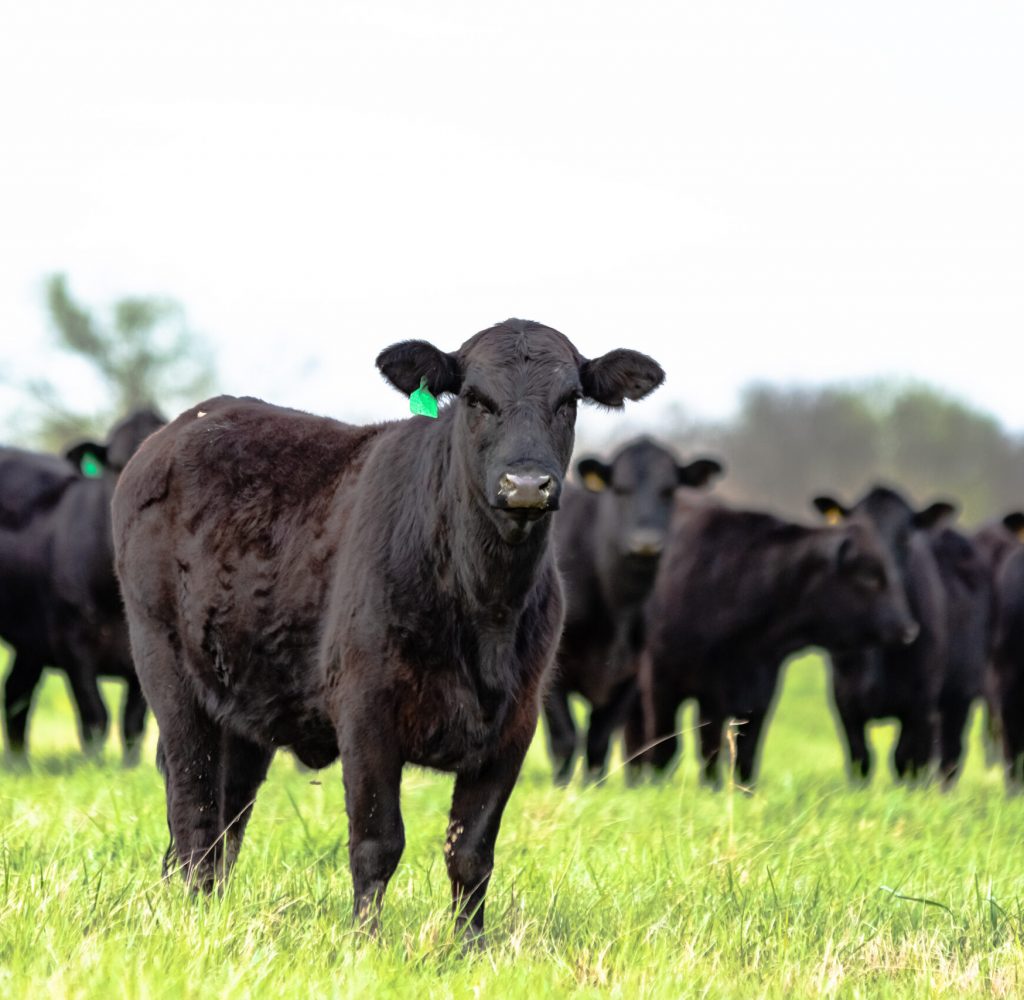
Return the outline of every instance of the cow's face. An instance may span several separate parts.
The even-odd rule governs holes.
[[[821,535],[822,575],[811,591],[820,630],[817,642],[833,650],[856,649],[868,646],[892,646],[912,643],[920,631],[910,612],[902,580],[891,556],[879,535],[871,525],[852,522]]]
[[[830,497],[817,497],[813,503],[831,522],[850,521],[871,524],[905,579],[909,565],[911,541],[914,531],[930,529],[956,511],[955,506],[945,501],[936,502],[916,512],[898,492],[887,487],[875,486],[850,509]]]
[[[145,408],[134,411],[112,427],[105,445],[89,441],[80,442],[67,450],[64,455],[79,468],[86,454],[92,455],[105,472],[117,476],[144,440],[167,422],[152,409]]]
[[[378,368],[401,392],[412,393],[424,379],[434,395],[451,394],[456,400],[442,420],[450,422],[454,458],[465,474],[466,486],[485,507],[505,542],[520,542],[530,534],[531,525],[558,508],[560,492],[573,447],[577,404],[582,399],[620,408],[626,399],[639,400],[655,389],[665,377],[657,362],[633,350],[616,350],[594,360],[584,359],[564,335],[540,324],[511,319],[474,336],[456,352],[446,353],[423,341],[408,341],[386,349],[377,359]]]
[[[679,465],[672,454],[648,438],[641,438],[622,447],[607,465],[595,458],[584,458],[576,465],[580,478],[587,490],[600,494],[598,534],[616,554],[638,564],[649,563],[655,566],[666,543],[676,490],[680,486],[701,487],[724,469],[715,459],[700,459],[685,465]]]

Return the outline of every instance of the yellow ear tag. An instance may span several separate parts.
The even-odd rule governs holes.
[[[589,472],[584,475],[583,480],[585,486],[589,491],[597,493],[604,491],[606,487],[604,480],[595,472]]]
[[[1020,527],[1016,532],[1018,539],[1022,542],[1024,542],[1024,527]]]
[[[842,513],[838,507],[831,507],[824,514],[825,519],[827,524],[834,526],[840,524],[842,520]]]

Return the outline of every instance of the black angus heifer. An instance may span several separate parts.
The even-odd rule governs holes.
[[[897,574],[876,533],[868,525],[814,528],[786,522],[768,514],[708,504],[679,507],[649,607],[648,644],[641,662],[640,685],[648,749],[637,759],[637,767],[649,764],[663,772],[676,758],[678,708],[687,699],[696,699],[699,713],[699,741],[705,781],[717,788],[720,782],[719,760],[725,724],[731,719],[741,721],[736,742],[736,766],[740,782],[748,787],[755,779],[764,726],[774,700],[780,669],[786,657],[812,644],[832,649],[858,648],[871,643],[906,640],[916,632]]]
[[[1019,546],[1006,556],[1000,568],[996,584],[996,620],[993,658],[994,691],[1000,717],[1007,789],[1018,793],[1024,786],[1024,547]]]
[[[988,522],[975,531],[971,540],[987,568],[992,599],[990,640],[994,643],[999,599],[997,583],[1004,561],[1024,544],[1024,511],[1014,511],[1002,517]],[[992,764],[1003,757],[1004,744],[1001,726],[997,680],[992,659],[993,651],[990,647],[988,667],[985,674],[984,687],[984,698],[986,715],[985,736],[986,763]]]
[[[569,694],[580,693],[591,705],[586,738],[586,776],[595,780],[605,775],[610,740],[614,730],[622,725],[635,700],[637,661],[644,642],[644,608],[654,582],[661,552],[666,542],[676,489],[680,486],[699,487],[723,471],[720,463],[707,457],[680,466],[671,452],[645,436],[623,445],[607,464],[595,458],[584,458],[576,466],[585,490],[566,485],[554,531],[557,556],[566,596],[565,624],[554,674],[544,706],[556,783],[570,781],[577,751],[577,735],[568,702]]]
[[[831,497],[817,497],[813,504],[828,520],[870,525],[877,531],[898,571],[912,615],[919,625],[919,634],[910,645],[895,642],[864,651],[832,654],[832,690],[835,708],[846,737],[850,777],[858,781],[869,777],[872,761],[866,738],[866,724],[873,719],[896,718],[901,728],[893,759],[898,778],[925,778],[934,759],[940,731],[952,732],[952,724],[940,726],[940,704],[949,665],[948,602],[929,530],[955,510],[950,503],[938,502],[916,512],[896,490],[876,485],[850,509]]]
[[[992,638],[993,612],[993,587],[988,566],[975,541],[950,526],[939,525],[929,533],[929,539],[943,585],[946,610],[946,663],[938,700],[939,724],[938,741],[940,778],[947,788],[958,777],[964,753],[963,739],[970,709],[975,700],[987,694],[986,678]]]
[[[27,725],[33,693],[46,666],[58,668],[67,674],[77,709],[82,747],[91,754],[102,747],[109,718],[98,687],[98,677],[121,677],[127,684],[122,720],[125,762],[132,765],[138,758],[147,708],[132,665],[126,626],[114,571],[109,505],[119,473],[143,439],[163,424],[162,418],[149,409],[136,411],[114,426],[105,445],[86,442],[71,448],[65,458],[0,447],[0,637],[12,646],[13,658],[4,687],[4,718],[9,752],[17,759],[25,754]],[[102,473],[94,479],[83,475],[79,466],[86,451],[98,461]]]
[[[235,861],[258,787],[277,747],[290,747],[305,764],[322,768],[341,753],[356,917],[375,928],[383,894],[404,847],[398,792],[404,763],[456,773],[445,855],[459,927],[479,934],[500,819],[536,726],[545,674],[553,658],[562,622],[562,596],[548,533],[573,445],[577,402],[582,397],[610,407],[648,395],[664,378],[660,366],[642,354],[621,349],[587,361],[561,333],[538,324],[512,319],[479,333],[451,354],[418,340],[384,349],[376,363],[387,379],[405,394],[425,383],[432,393],[456,396],[435,421],[419,418],[375,426],[353,426],[252,400],[221,397],[186,412],[145,446],[123,475],[113,507],[117,559],[139,677],[160,725],[172,845],[187,882],[208,891]]]

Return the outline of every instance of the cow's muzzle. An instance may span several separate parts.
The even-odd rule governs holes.
[[[545,511],[557,509],[560,490],[558,481],[554,476],[539,471],[519,472],[507,471],[499,477],[498,486],[497,505],[500,509]]]

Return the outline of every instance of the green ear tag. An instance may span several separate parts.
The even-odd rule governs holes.
[[[98,478],[102,476],[102,466],[95,455],[88,451],[83,453],[80,462],[80,468],[85,477]]]
[[[436,399],[428,389],[425,375],[420,381],[420,387],[410,395],[410,411],[415,415],[420,415],[435,419],[438,417],[438,408]]]

